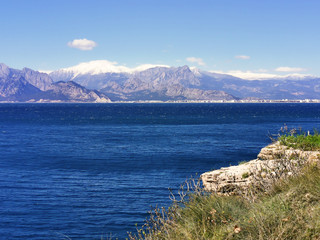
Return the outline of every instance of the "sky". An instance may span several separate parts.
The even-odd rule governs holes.
[[[0,36],[0,62],[17,69],[27,67],[37,70],[55,70],[94,60],[106,60],[131,68],[144,64],[159,64],[173,66],[193,65],[203,70],[247,75],[254,74],[299,74],[320,76],[320,0],[152,0],[92,0],[88,1],[78,0],[0,0],[1,11],[0,18],[1,25]]]

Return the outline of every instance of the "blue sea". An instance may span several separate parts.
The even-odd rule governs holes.
[[[124,239],[128,232],[135,232],[135,228],[142,225],[152,207],[170,205],[168,187],[176,191],[185,180],[210,170],[236,164],[240,161],[254,159],[261,148],[270,143],[269,134],[276,134],[285,123],[288,127],[302,128],[306,131],[316,128],[320,129],[320,104],[296,104],[287,103],[283,104],[0,104],[0,239],[88,239],[92,240],[110,237]]]

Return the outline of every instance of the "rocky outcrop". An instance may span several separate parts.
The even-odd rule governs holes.
[[[290,159],[302,159],[311,162],[315,160],[319,159],[320,153],[320,151],[305,151],[303,150],[290,148],[286,146],[282,145],[278,142],[275,143],[261,149],[260,153],[258,154],[257,158],[261,160],[269,160],[285,158]]]
[[[208,191],[212,191],[225,194],[228,194],[240,189],[244,189],[254,184],[259,183],[259,181],[270,181],[273,179],[295,174],[298,169],[306,162],[315,162],[320,160],[320,151],[306,151],[289,148],[280,144],[278,141],[266,147],[262,148],[256,159],[250,161],[236,166],[225,167],[220,169],[204,173],[200,176],[204,187]]]

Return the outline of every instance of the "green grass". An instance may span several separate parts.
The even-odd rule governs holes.
[[[283,145],[294,148],[295,149],[299,149],[307,151],[311,151],[320,150],[320,136],[317,132],[313,135],[299,134],[287,134],[281,135],[278,139],[281,145]]]
[[[157,209],[151,214],[149,219],[143,227],[135,234],[131,234],[129,239],[134,240],[140,239],[157,240],[199,240],[240,239],[257,240],[320,239],[320,170],[318,166],[312,165],[304,168],[299,175],[276,181],[268,193],[259,192],[254,198],[249,198],[244,195],[234,196],[220,196],[216,194],[212,194],[198,188],[187,194],[186,199],[179,202],[174,202],[172,206],[168,209]]]

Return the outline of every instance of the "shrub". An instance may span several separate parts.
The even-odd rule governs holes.
[[[293,135],[286,134],[279,136],[278,141],[279,139],[280,144],[283,145],[294,148],[295,149],[299,149],[307,151],[313,151],[320,150],[320,136],[317,132],[313,135],[299,134],[291,134]]]

